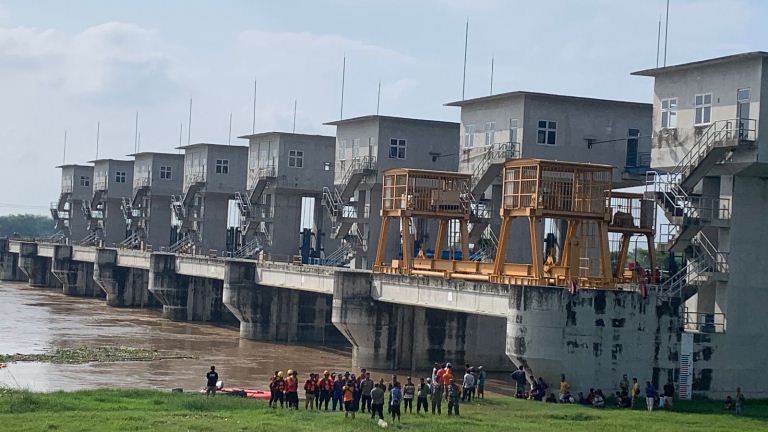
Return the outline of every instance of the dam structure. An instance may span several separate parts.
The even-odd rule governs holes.
[[[96,161],[90,204],[92,234],[75,234],[72,207],[89,199],[74,188],[88,173],[62,167],[62,191],[55,210],[60,234],[47,239],[0,238],[0,278],[78,296],[104,296],[109,305],[119,307],[162,307],[163,318],[179,321],[238,323],[242,339],[314,345],[349,343],[354,366],[385,370],[424,370],[437,361],[478,365],[495,372],[519,367],[554,384],[563,373],[575,389],[601,388],[612,391],[623,374],[654,382],[657,388],[672,380],[684,399],[696,394],[721,398],[739,386],[749,398],[767,397],[768,379],[762,376],[766,327],[757,319],[768,301],[760,259],[768,202],[767,172],[762,149],[764,84],[768,82],[768,53],[755,52],[635,72],[655,79],[652,105],[524,93],[451,103],[462,108],[462,124],[377,116],[344,119],[330,124],[337,128],[334,156],[330,137],[279,136],[280,146],[273,147],[271,134],[247,135],[250,147],[203,144],[184,146],[183,176],[183,187],[152,195],[152,203],[166,201],[170,211],[156,223],[172,226],[167,246],[158,240],[126,241],[138,231],[111,202],[135,201],[134,171],[106,161]],[[331,249],[343,251],[331,258],[295,230],[299,198],[314,199],[313,224],[327,227]],[[280,224],[268,209],[284,189],[291,222]],[[316,185],[297,180],[310,168],[319,172]],[[648,254],[646,268],[640,267],[639,244]],[[110,172],[108,188],[99,171],[108,163]],[[242,218],[235,224],[226,221],[230,208]],[[315,246],[313,260],[302,254],[305,245]],[[276,166],[271,152],[288,165]],[[579,111],[596,113],[585,121]],[[633,191],[614,189],[640,185]]]

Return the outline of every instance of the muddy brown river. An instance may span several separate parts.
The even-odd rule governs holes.
[[[194,391],[202,387],[204,373],[214,364],[226,386],[266,389],[269,376],[276,370],[297,369],[303,377],[308,372],[337,371],[353,371],[351,364],[351,348],[347,346],[321,347],[274,344],[239,339],[238,328],[198,323],[174,322],[162,318],[160,310],[107,307],[104,300],[66,296],[56,289],[33,288],[24,284],[2,282],[0,286],[0,354],[31,354],[48,352],[58,348],[112,346],[125,346],[193,355],[197,359],[177,359],[78,364],[74,365],[27,362],[12,363],[0,371],[0,386],[29,389],[35,391],[70,390],[105,387],[119,387],[168,389],[180,387],[187,391]],[[503,391],[509,386],[498,379],[488,379],[489,390]],[[387,376],[392,372],[380,371],[373,374],[375,379]]]

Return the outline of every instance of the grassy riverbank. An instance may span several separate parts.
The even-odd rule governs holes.
[[[295,412],[269,409],[266,402],[219,396],[210,398],[198,395],[139,390],[92,390],[73,392],[37,393],[10,391],[0,392],[0,430],[17,431],[117,431],[140,430],[177,431],[234,431],[257,430],[302,431],[369,431],[380,430],[368,416],[359,415],[355,420],[345,420],[340,413]],[[768,429],[768,404],[764,401],[748,403],[744,418],[721,412],[721,403],[705,401],[679,402],[675,412],[652,412],[608,409],[598,410],[586,407],[547,404],[516,400],[508,397],[495,396],[477,404],[461,405],[462,416],[457,418],[444,415],[439,417],[404,414],[402,425],[390,425],[390,429],[421,431],[469,431],[476,432],[506,430],[539,431],[616,431],[620,430],[655,431],[764,431]]]

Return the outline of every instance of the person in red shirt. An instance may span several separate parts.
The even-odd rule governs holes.
[[[320,403],[319,407],[322,408],[324,405],[324,410],[328,412],[328,405],[331,399],[333,387],[333,381],[330,377],[330,373],[326,370],[323,374],[323,378],[319,382],[318,384],[320,391],[319,395]]]
[[[305,395],[305,411],[310,409],[314,410],[315,406],[315,396],[316,384],[313,373],[310,373],[309,376],[304,385]]]
[[[298,410],[298,385],[297,372],[292,370],[288,370],[288,376],[285,382],[285,398],[289,409],[292,408]]]

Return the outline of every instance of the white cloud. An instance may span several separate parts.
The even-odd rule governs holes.
[[[23,75],[22,81],[33,81],[36,86],[56,87],[73,96],[85,96],[100,99],[106,99],[117,96],[126,97],[129,101],[139,97],[160,96],[150,90],[164,88],[166,93],[173,87],[172,70],[172,60],[164,52],[155,32],[132,24],[112,22],[91,27],[73,36],[53,29],[40,29],[24,27],[0,28],[0,74]],[[143,86],[148,87],[146,92],[135,92]]]

